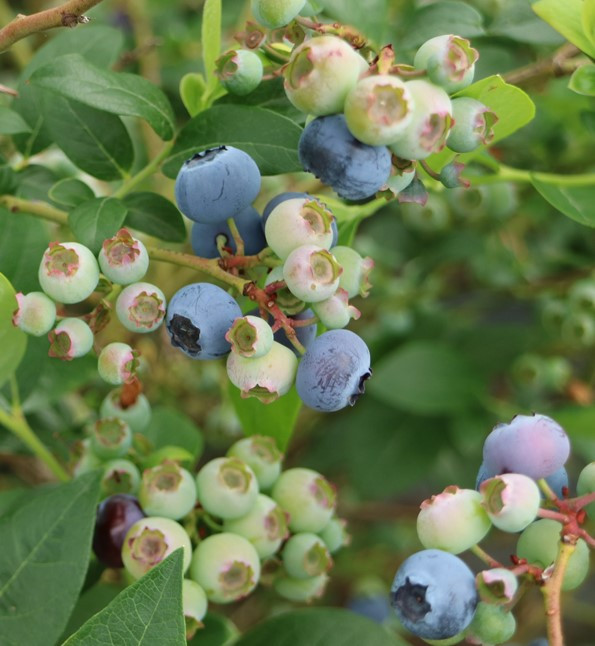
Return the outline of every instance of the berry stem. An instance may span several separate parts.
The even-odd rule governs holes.
[[[595,492],[591,492],[593,493],[586,494],[582,496],[572,499],[572,504],[574,509],[578,510],[583,508],[589,504],[595,501]]]
[[[535,172],[515,168],[504,165],[500,165],[498,170],[492,175],[465,175],[465,179],[469,181],[473,186],[511,181],[510,182],[530,183],[535,179],[561,186],[566,186],[570,187],[595,185],[595,173],[585,173],[581,174],[565,175],[553,173]],[[481,163],[481,159],[475,160]]]
[[[57,209],[46,203],[31,201],[9,195],[2,195],[0,198],[0,205],[14,213],[19,212],[27,213],[58,224],[64,225],[68,225],[68,214],[64,211]]]
[[[569,560],[575,549],[575,544],[560,541],[558,551],[552,575],[542,587],[542,592],[544,599],[548,639],[549,646],[564,646],[564,640],[562,626],[561,601],[561,588],[564,576]]]
[[[558,497],[552,489],[544,478],[542,478],[537,481],[539,487],[548,500],[555,502],[558,502]]]
[[[243,239],[239,231],[236,223],[233,217],[227,218],[227,224],[230,230],[233,239],[236,245],[236,256],[244,256],[244,252],[245,248]]]
[[[157,171],[161,164],[171,151],[173,147],[175,139],[166,143],[159,153],[143,168],[139,172],[127,179],[113,195],[116,198],[123,198],[135,188],[140,183]]]
[[[470,551],[478,557],[482,561],[492,568],[503,567],[501,563],[495,559],[484,550],[480,546],[476,544],[470,548]]]
[[[554,520],[564,525],[568,523],[568,518],[565,514],[555,511],[547,509],[540,508],[537,515],[541,518],[546,518]]]

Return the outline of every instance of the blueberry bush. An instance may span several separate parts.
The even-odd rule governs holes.
[[[595,578],[589,576],[590,554],[595,546],[595,156],[595,3],[591,0],[119,0],[67,0],[64,4],[0,1],[0,646],[107,645],[292,646],[387,646],[441,644],[587,646],[593,643]]]

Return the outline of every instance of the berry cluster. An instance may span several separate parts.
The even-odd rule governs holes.
[[[176,200],[181,211],[193,221],[192,244],[196,253],[220,260],[228,268],[239,267],[250,257],[265,251],[273,266],[266,276],[262,288],[252,284],[243,292],[260,306],[243,317],[238,302],[221,288],[208,283],[196,283],[184,286],[172,298],[167,309],[166,326],[173,344],[193,359],[213,359],[228,355],[227,372],[231,382],[240,389],[243,397],[256,397],[267,404],[287,393],[295,381],[299,396],[306,405],[321,411],[335,411],[353,403],[363,391],[363,383],[371,375],[369,351],[360,337],[344,328],[352,318],[359,318],[359,311],[349,304],[349,298],[369,293],[368,275],[374,263],[349,247],[337,245],[338,231],[334,215],[324,203],[307,193],[281,193],[268,202],[261,217],[251,204],[260,191],[260,175],[257,165],[248,154],[230,145],[199,152],[184,163],[176,179]],[[318,320],[329,330],[316,338]]]
[[[595,280],[591,277],[578,280],[571,286],[565,299],[559,298],[554,299],[550,298],[544,303],[543,312],[543,320],[552,333],[561,337],[564,342],[571,346],[578,348],[593,347],[595,343]]]
[[[344,521],[335,516],[336,494],[331,484],[317,472],[303,468],[281,469],[282,456],[271,437],[253,436],[238,441],[230,447],[226,456],[210,460],[194,475],[174,461],[167,460],[144,470],[140,479],[128,493],[111,494],[99,505],[93,545],[96,556],[108,567],[124,568],[133,579],[138,579],[180,546],[184,552],[184,613],[186,617],[188,639],[200,626],[209,602],[221,604],[231,603],[249,595],[260,581],[274,586],[280,596],[293,601],[308,601],[321,595],[326,585],[333,554],[348,542]],[[98,456],[105,455],[104,446],[92,440],[91,450]]]
[[[407,558],[396,573],[391,590],[391,603],[401,623],[409,630],[429,643],[454,644],[465,638],[472,643],[500,644],[510,640],[517,626],[511,609],[519,597],[519,578],[546,586],[558,564],[558,552],[560,544],[572,544],[574,548],[563,573],[562,590],[577,588],[586,577],[589,566],[589,548],[595,541],[583,527],[586,517],[585,509],[595,490],[595,462],[583,469],[576,487],[580,498],[568,499],[568,479],[563,468],[571,452],[568,435],[554,420],[544,415],[517,415],[510,423],[497,425],[485,440],[483,453],[484,461],[480,469],[475,490],[451,486],[422,503],[417,520],[417,534],[425,549]],[[519,533],[511,568],[499,563],[478,546],[493,526],[507,533]],[[457,555],[469,549],[484,560],[488,568],[475,575]],[[542,498],[540,486],[547,496]]]

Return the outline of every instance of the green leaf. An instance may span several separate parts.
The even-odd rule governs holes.
[[[477,377],[465,359],[453,348],[441,342],[425,341],[417,341],[406,344],[380,361],[375,367],[374,374],[368,385],[370,393],[382,401],[404,410],[425,415],[432,415],[457,412],[472,404],[480,386]]]
[[[106,181],[119,180],[126,176],[132,165],[134,158],[134,151],[131,138],[121,119],[117,116],[59,96],[53,92],[45,91],[40,92],[46,128],[52,139],[78,168],[99,179]]]
[[[95,66],[78,54],[67,54],[45,64],[34,72],[29,81],[31,85],[44,88],[65,97],[85,104],[97,109],[119,115],[143,118],[163,140],[172,139],[174,132],[174,115],[170,104],[163,91],[148,81],[134,74],[112,72]]]
[[[277,646],[388,646],[405,645],[405,642],[376,622],[348,610],[336,608],[310,608],[286,612],[268,619],[250,630],[234,642],[234,646],[261,646],[268,643]]]
[[[394,2],[388,2],[388,0],[366,0],[366,2],[345,2],[345,0],[319,0],[318,4],[322,6],[326,14],[338,21],[354,27],[377,44],[384,44],[390,40],[392,26],[396,21],[397,17],[402,9],[396,6]]]
[[[595,57],[595,42],[592,42],[590,37],[583,27],[583,5],[590,3],[582,0],[540,0],[532,5],[532,9],[545,21],[564,36],[565,38],[591,57]]]
[[[59,181],[51,187],[48,193],[50,199],[59,204],[69,207],[74,207],[84,202],[94,199],[95,195],[92,189],[86,183],[74,178],[66,178]]]
[[[589,63],[578,68],[572,75],[569,82],[568,87],[575,92],[582,95],[591,96],[595,96],[595,64]]]
[[[301,401],[294,387],[286,394],[269,404],[264,404],[255,398],[242,399],[240,390],[230,384],[228,390],[231,399],[243,429],[244,434],[248,436],[258,434],[273,437],[282,452],[286,449],[292,436],[301,406]]]
[[[191,467],[195,460],[194,455],[187,450],[178,446],[168,445],[161,448],[151,453],[145,458],[142,461],[142,469],[152,468],[161,464],[166,460],[178,462],[183,466],[187,468]]]
[[[533,176],[531,181],[533,185],[543,198],[562,213],[579,223],[591,227],[595,227],[595,212],[592,207],[595,202],[595,186],[580,186],[574,187],[560,186],[542,181]]]
[[[0,135],[11,135],[21,133],[27,133],[32,130],[19,113],[5,106],[0,106]]]
[[[217,106],[234,104],[232,105],[254,106],[268,109],[283,115],[298,123],[303,123],[305,120],[305,115],[291,104],[288,100],[284,88],[284,81],[282,77],[261,82],[257,88],[247,95],[239,96],[229,93],[217,101]]]
[[[87,567],[95,518],[95,508],[99,492],[99,475],[93,472],[66,484],[39,488],[0,522],[0,633],[5,645],[45,646],[52,644],[60,637],[80,591]]]
[[[16,290],[25,293],[32,291],[39,291],[38,270],[42,255],[48,245],[49,237],[47,225],[35,217],[22,213],[14,214],[3,208],[0,208],[0,270],[10,281]]]
[[[583,30],[585,34],[589,39],[592,45],[595,47],[595,3],[591,0],[586,0],[583,2],[582,15],[581,17]]]
[[[399,50],[417,47],[429,39],[444,34],[456,34],[468,38],[484,35],[483,19],[481,13],[465,2],[451,1],[440,1],[427,6],[423,6],[414,12],[403,31],[403,36],[398,45]]]
[[[27,342],[27,335],[12,324],[12,316],[18,306],[14,288],[5,276],[0,273],[0,346],[1,350],[0,355],[0,387],[13,375],[24,355]]]
[[[143,433],[152,443],[155,449],[174,445],[188,451],[194,459],[198,459],[203,452],[204,440],[201,430],[189,417],[176,409],[164,407],[157,407],[153,409],[149,426]]]
[[[122,585],[118,585],[113,583],[99,582],[94,585],[82,593],[69,619],[68,624],[62,636],[62,641],[79,629],[80,627],[94,615],[103,610],[122,590]]]
[[[186,642],[181,593],[182,589],[182,569],[183,553],[180,547],[162,562],[137,581],[120,593],[107,607],[87,621],[80,629],[65,642],[63,646],[92,646],[124,644],[130,646],[185,646]]]
[[[529,3],[516,0],[511,0],[504,3],[497,11],[495,18],[489,23],[488,32],[489,36],[499,36],[523,43],[559,45],[564,42],[563,37],[534,13]],[[481,58],[483,59],[483,50]]]
[[[122,201],[109,197],[101,197],[79,204],[69,213],[68,223],[77,240],[92,250],[94,254],[98,253],[104,240],[114,235],[123,225],[127,212],[127,207]]]
[[[208,612],[203,620],[204,627],[197,632],[193,639],[188,642],[188,646],[231,646],[235,639],[239,634],[237,627],[225,616],[212,612]]]
[[[211,93],[214,88],[218,85],[219,81],[214,72],[216,67],[215,62],[219,56],[221,48],[221,0],[206,0],[203,7],[201,33],[202,51],[207,91]]]
[[[247,152],[258,165],[262,175],[274,175],[303,170],[297,154],[297,147],[302,130],[295,122],[277,113],[258,107],[234,105],[216,105],[194,117],[180,132],[170,156],[164,163],[162,170],[165,175],[171,178],[175,178],[183,162],[198,151],[223,145],[234,146]]]
[[[185,107],[191,117],[196,116],[204,107],[203,97],[206,89],[206,85],[203,75],[199,73],[188,73],[182,77],[179,88],[180,96]]]
[[[123,200],[128,210],[125,224],[132,228],[168,242],[185,242],[187,233],[183,218],[177,208],[168,200],[159,194],[148,192],[138,192],[127,195]]]
[[[16,196],[31,200],[47,201],[48,193],[52,186],[58,181],[59,177],[52,169],[44,166],[33,164],[28,166],[17,174],[17,178],[18,184],[16,192]]]
[[[0,491],[0,517],[10,514],[15,509],[29,496],[29,490],[25,488],[20,487],[12,489]]]

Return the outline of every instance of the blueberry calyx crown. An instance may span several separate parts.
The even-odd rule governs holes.
[[[174,347],[179,347],[195,355],[201,352],[201,346],[198,342],[200,335],[200,329],[195,326],[189,318],[179,314],[174,314],[168,327],[171,334],[171,342]]]
[[[365,394],[365,383],[372,375],[372,369],[370,369],[361,375],[359,381],[356,392],[353,393],[349,398],[348,402],[350,406],[354,406],[357,401],[361,395]]]
[[[184,162],[185,167],[190,167],[198,165],[202,163],[213,161],[218,155],[220,153],[228,149],[223,145],[214,148],[210,148],[196,153],[190,158]]]
[[[404,585],[400,586],[393,594],[392,605],[398,607],[404,616],[411,621],[418,621],[422,620],[424,616],[433,609],[426,599],[426,593],[427,587],[416,583],[411,583],[409,577],[407,577]]]

